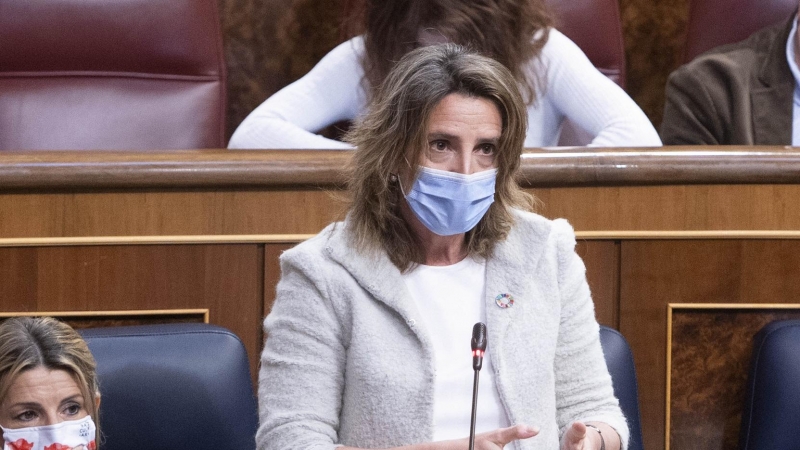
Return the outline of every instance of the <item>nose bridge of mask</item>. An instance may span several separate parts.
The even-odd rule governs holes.
[[[484,171],[469,175],[439,170],[421,166],[418,178],[412,190],[429,195],[448,198],[458,202],[463,201],[470,202],[493,196],[495,191],[495,185],[496,169]]]

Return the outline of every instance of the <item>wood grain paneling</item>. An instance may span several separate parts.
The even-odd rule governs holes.
[[[6,313],[0,312],[0,323],[9,317],[28,316],[47,316],[54,317],[68,324],[75,329],[143,325],[177,323],[206,323],[205,318],[208,310],[195,310],[198,312],[187,312],[191,310],[164,310],[160,311],[142,311],[138,313],[131,311],[114,311],[102,312],[92,311],[84,313],[66,313],[38,311],[34,313]]]
[[[732,449],[738,446],[741,417],[752,350],[752,337],[765,325],[773,320],[800,319],[800,309],[796,307],[790,310],[769,308],[763,309],[736,309],[735,305],[729,308],[702,309],[681,307],[672,310],[670,416],[669,450],[701,450]]]
[[[640,398],[645,447],[652,450],[662,450],[665,444],[666,366],[666,354],[667,304],[672,303],[796,303],[800,297],[800,240],[671,240],[649,241],[643,240],[621,242],[620,297],[620,331],[628,338],[633,351],[640,383]]]
[[[544,203],[539,213],[551,218],[560,217],[568,218],[577,231],[628,230],[800,230],[800,208],[795,207],[796,199],[800,197],[800,185],[687,185],[683,186],[649,186],[570,188],[547,188],[530,190]]]
[[[615,329],[619,329],[619,317],[618,313],[619,301],[619,251],[620,245],[619,241],[600,241],[578,240],[576,251],[583,260],[586,266],[587,279],[590,286],[595,307],[596,317],[599,323]]]
[[[242,191],[136,192],[17,194],[0,195],[0,211],[14,211],[14,214],[0,215],[0,237],[79,236],[123,236],[235,234],[303,234],[316,233],[341,214],[342,207],[329,193],[317,190],[299,191]]]
[[[63,311],[183,309],[205,308],[210,309],[210,322],[228,328],[239,336],[245,344],[254,372],[261,345],[259,326],[263,313],[263,246],[255,244],[239,245],[169,245],[0,248],[0,265],[5,273],[16,274],[0,282],[0,296],[3,312],[35,311]]]

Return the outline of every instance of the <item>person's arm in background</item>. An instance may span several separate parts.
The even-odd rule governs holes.
[[[596,69],[588,58],[577,45],[559,31],[551,29],[549,37],[540,57],[543,68],[540,72],[540,76],[545,76],[543,99],[537,101],[550,101],[557,110],[576,125],[594,137],[589,146],[610,147],[661,146],[661,141],[655,128],[641,109],[620,87]]]
[[[663,119],[661,126],[661,135],[665,145],[719,145],[725,141],[724,132],[725,126],[721,120],[723,114],[717,110],[713,101],[704,83],[697,76],[690,66],[683,66],[669,76],[666,89],[666,100]]]
[[[360,59],[363,52],[363,41],[360,36],[338,46],[324,57],[308,74],[274,94],[249,114],[232,135],[229,145],[230,149],[344,149],[353,148],[348,144],[323,137],[314,133],[336,122],[355,119],[365,104],[365,93],[362,85],[363,71]]]

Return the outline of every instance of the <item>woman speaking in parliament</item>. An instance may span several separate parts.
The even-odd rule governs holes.
[[[598,71],[574,43],[554,28],[544,0],[366,0],[364,33],[338,46],[327,55],[304,77],[275,94],[254,110],[235,131],[229,143],[230,148],[350,148],[348,144],[313,134],[332,124],[361,116],[392,67],[403,55],[417,47],[446,41],[465,45],[504,64],[512,72],[524,95],[527,106],[528,127],[524,145],[528,147],[557,146],[563,122],[568,119],[592,137],[592,146],[660,146],[661,142],[655,129],[641,110],[622,89]]]
[[[0,424],[5,450],[95,450],[99,441],[99,431],[96,426],[100,399],[94,359],[85,341],[70,326],[51,318],[11,318],[0,324]]]
[[[347,218],[283,254],[275,304],[265,322],[266,340],[259,377],[260,425],[256,440],[260,450],[353,448],[466,449],[471,413],[472,359],[467,345],[474,322],[487,323],[488,345],[480,387],[476,449],[496,450],[513,441],[516,449],[624,449],[629,433],[613,390],[600,345],[598,328],[582,261],[574,251],[574,232],[564,220],[551,221],[528,211],[532,200],[514,181],[524,141],[527,113],[513,75],[500,64],[451,43],[413,50],[399,62],[375,97],[373,106],[346,137],[355,147],[349,183],[351,202]]]

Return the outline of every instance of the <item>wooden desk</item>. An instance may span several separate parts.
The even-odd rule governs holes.
[[[523,156],[520,183],[540,198],[539,212],[548,217],[567,217],[579,233],[578,250],[586,262],[600,322],[621,330],[631,343],[638,368],[646,448],[654,450],[669,448],[711,448],[722,439],[728,447],[735,443],[751,334],[771,318],[800,316],[800,207],[800,152],[776,148],[679,148],[655,151],[624,150],[543,152],[532,150]],[[221,151],[143,152],[54,152],[0,153],[0,312],[77,312],[85,316],[69,318],[79,326],[203,319],[203,311],[208,309],[210,322],[227,327],[243,338],[255,372],[262,340],[260,320],[269,311],[279,273],[278,254],[343,215],[343,172],[350,153],[337,151]]]

